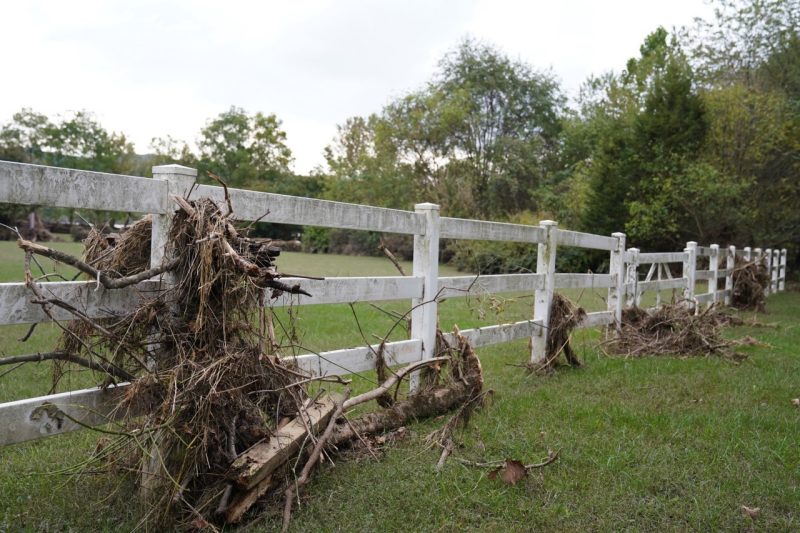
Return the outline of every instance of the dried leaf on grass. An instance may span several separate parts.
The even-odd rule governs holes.
[[[514,485],[522,479],[527,476],[528,471],[523,463],[519,461],[511,459],[506,459],[504,465],[501,467],[491,471],[487,477],[492,480],[498,477],[505,483],[510,485]]]

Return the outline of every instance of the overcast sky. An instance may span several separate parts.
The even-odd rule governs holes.
[[[467,35],[495,45],[510,56],[540,69],[551,69],[571,96],[589,74],[621,69],[629,57],[636,55],[643,38],[660,24],[669,29],[690,24],[695,16],[709,17],[712,9],[702,0],[480,0],[458,1],[431,0],[377,1],[355,0],[233,1],[149,1],[18,0],[3,3],[0,37],[4,74],[0,83],[0,122],[7,122],[18,109],[26,106],[49,115],[84,109],[93,111],[105,128],[126,133],[140,152],[147,152],[151,137],[170,135],[193,143],[205,121],[234,105],[252,112],[274,113],[282,120],[295,158],[294,169],[302,174],[323,163],[322,150],[345,118],[379,111],[388,101],[420,86],[434,73],[438,59]]]

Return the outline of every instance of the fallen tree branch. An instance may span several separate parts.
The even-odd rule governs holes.
[[[152,268],[133,275],[116,278],[110,277],[105,271],[99,270],[69,254],[40,245],[20,238],[17,242],[18,246],[27,252],[45,257],[71,266],[93,277],[107,289],[118,289],[139,283],[168,271],[178,265],[178,260],[176,259],[167,262],[158,267]]]
[[[411,364],[395,373],[383,382],[379,387],[350,399],[344,402],[344,409],[346,410],[360,404],[377,398],[389,392],[391,388],[408,374],[423,367],[436,363],[447,361],[451,358],[448,357],[437,357],[423,360]]]
[[[96,371],[106,373],[116,378],[128,381],[135,379],[133,375],[120,368],[110,364],[104,364],[69,353],[65,352],[39,352],[41,353],[11,356],[0,358],[0,366],[12,364],[32,362],[42,362],[50,360],[57,360],[71,362]]]

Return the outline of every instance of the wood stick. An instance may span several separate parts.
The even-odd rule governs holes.
[[[57,351],[58,352],[45,352],[41,353],[11,356],[0,358],[0,366],[19,363],[34,362],[41,362],[51,360],[60,360],[74,363],[96,371],[103,372],[122,380],[129,381],[134,379],[133,375],[120,368],[113,365],[105,364],[86,359],[70,353]]]
[[[17,242],[19,247],[28,252],[55,260],[73,267],[93,277],[107,289],[120,289],[146,280],[175,268],[178,264],[177,258],[167,262],[158,267],[149,269],[133,275],[117,278],[110,277],[105,271],[99,270],[69,254],[40,245],[20,238]]]
[[[378,387],[372,390],[352,398],[344,402],[344,409],[346,410],[360,404],[377,398],[385,394],[406,375],[420,368],[436,363],[447,361],[451,358],[443,356],[419,361],[411,364],[391,376]]]

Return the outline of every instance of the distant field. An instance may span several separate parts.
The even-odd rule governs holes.
[[[769,297],[770,314],[758,318],[776,327],[730,329],[728,336],[753,335],[766,345],[741,348],[751,357],[739,365],[715,358],[649,358],[633,360],[606,357],[597,347],[598,331],[579,331],[573,340],[586,367],[545,378],[530,376],[517,366],[529,357],[525,341],[479,350],[487,387],[496,391],[490,404],[474,416],[455,455],[476,461],[515,458],[531,463],[542,459],[550,448],[560,450],[561,460],[511,488],[487,479],[485,470],[466,467],[451,460],[439,475],[432,470],[440,452],[425,448],[424,436],[444,423],[439,419],[411,425],[411,437],[389,448],[381,459],[339,460],[335,469],[325,465],[310,484],[292,523],[294,531],[451,530],[527,531],[532,530],[585,531],[797,530],[800,523],[800,411],[788,401],[800,395],[800,328],[795,311],[800,307],[800,294],[790,291]],[[131,530],[144,512],[133,501],[130,487],[104,475],[68,477],[57,472],[86,458],[100,435],[87,431],[0,449],[0,531]],[[303,344],[317,351],[363,344],[349,305],[299,307],[295,319]],[[519,294],[498,298],[453,298],[441,304],[441,327],[448,330],[455,323],[464,328],[531,317],[532,295]],[[279,260],[280,270],[309,275],[395,275],[394,267],[383,259],[286,253]],[[30,364],[0,378],[0,402],[45,393],[49,384],[49,366]],[[51,349],[57,333],[53,327],[39,325],[31,341],[18,343],[27,327],[0,327],[0,345],[6,355]],[[367,338],[384,335],[394,320],[366,303],[353,306]],[[0,243],[0,280],[21,280],[21,255],[12,243]],[[570,298],[593,310],[605,307],[602,292],[567,291]],[[246,531],[272,530],[279,526],[279,512],[275,509]],[[64,387],[73,389],[93,382],[92,376],[83,372],[72,375]],[[741,504],[762,509],[754,523],[742,516]],[[356,389],[368,388],[374,377],[369,373],[353,378]],[[404,312],[408,302],[381,304],[382,308]],[[77,252],[80,246],[65,242],[57,246]]]

